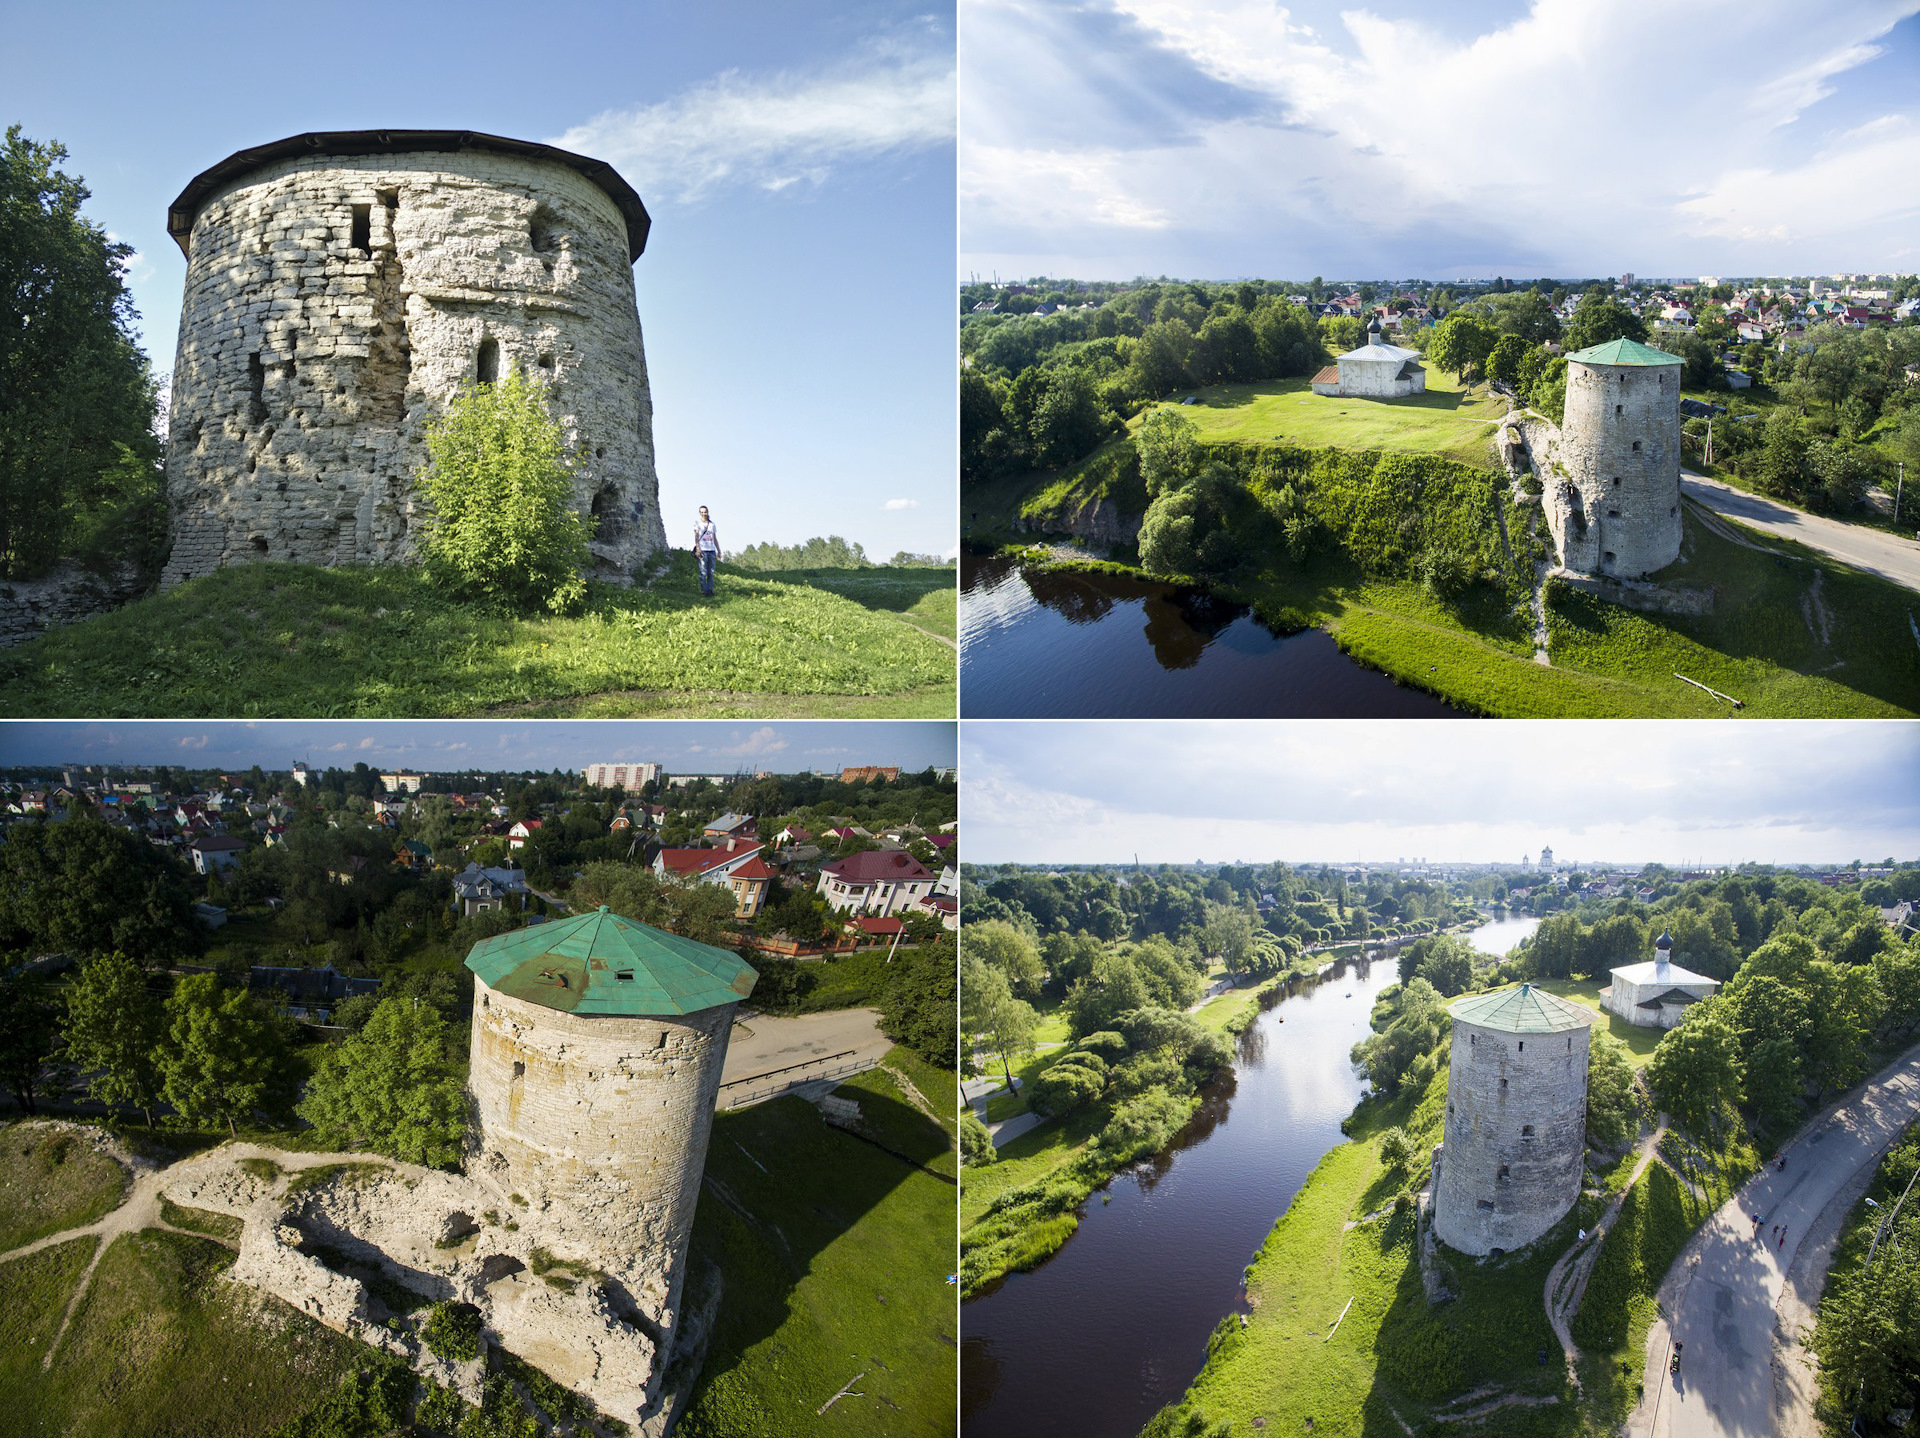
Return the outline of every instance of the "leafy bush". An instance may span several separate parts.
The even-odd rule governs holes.
[[[543,608],[559,614],[576,611],[584,598],[592,520],[570,508],[572,473],[564,456],[562,430],[548,412],[544,388],[513,371],[496,383],[465,384],[445,412],[428,423],[426,441],[430,463],[419,473],[420,486],[432,505],[422,549],[428,575],[456,596],[491,601],[513,609]]]
[[[1099,1146],[1118,1162],[1128,1162],[1161,1149],[1185,1124],[1192,1113],[1192,1104],[1159,1087],[1146,1091],[1117,1107],[1098,1139]]]
[[[961,1117],[959,1127],[960,1150],[963,1164],[967,1166],[983,1166],[995,1162],[998,1156],[988,1129],[972,1111],[968,1109]]]
[[[1084,1064],[1062,1060],[1052,1065],[1032,1080],[1027,1095],[1029,1106],[1037,1112],[1051,1116],[1063,1115],[1097,1100],[1106,1088],[1105,1065],[1095,1055],[1078,1055],[1089,1062]],[[1096,1071],[1093,1064],[1101,1066]]]
[[[419,1328],[420,1338],[429,1351],[439,1357],[453,1361],[472,1361],[480,1356],[480,1315],[478,1309],[469,1304],[442,1302],[429,1309]]]

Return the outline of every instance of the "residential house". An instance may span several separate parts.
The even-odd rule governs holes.
[[[687,882],[705,882],[726,886],[735,895],[736,918],[747,919],[756,916],[764,903],[772,874],[762,858],[763,846],[752,840],[731,840],[721,845],[705,848],[663,848],[656,854],[652,867],[661,876],[671,874]]]
[[[433,858],[430,848],[419,840],[408,839],[403,841],[397,846],[393,861],[396,867],[415,873],[424,872],[432,868]]]
[[[705,826],[702,837],[713,843],[723,843],[730,840],[741,841],[757,839],[757,820],[752,816],[729,812],[720,816]]]
[[[197,873],[204,875],[233,869],[246,846],[243,840],[226,836],[206,834],[192,839],[188,845],[189,855]]]
[[[511,868],[484,868],[472,862],[453,879],[454,903],[464,918],[484,911],[504,909],[510,899],[523,903],[528,892],[523,871]]]
[[[823,866],[817,888],[835,911],[889,915],[905,910],[933,891],[936,877],[909,854],[899,849],[861,852]]]
[[[773,838],[774,845],[785,848],[811,843],[813,837],[807,829],[797,824],[787,824]]]
[[[542,827],[542,821],[537,819],[514,822],[507,830],[509,851],[518,850]]]

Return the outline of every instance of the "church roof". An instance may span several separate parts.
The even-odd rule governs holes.
[[[1592,364],[1637,366],[1681,365],[1682,361],[1680,357],[1627,338],[1618,338],[1568,355],[1567,360]]]
[[[1389,361],[1401,362],[1419,358],[1419,352],[1398,346],[1381,343],[1369,344],[1337,356],[1336,360]]]
[[[696,942],[612,913],[604,906],[598,910],[488,938],[473,946],[465,965],[494,990],[514,998],[564,1012],[597,1015],[653,1016],[682,1015],[737,1002],[751,993],[757,978],[755,971],[730,951]]]
[[[1699,984],[1718,986],[1718,981],[1686,969],[1668,960],[1656,959],[1614,968],[1609,972],[1616,982],[1621,980],[1638,985],[1653,983],[1666,985]]]
[[[1690,1004],[1699,1001],[1700,996],[1690,993],[1683,989],[1673,988],[1653,997],[1639,1002],[1636,1007],[1644,1009],[1658,1008],[1670,1004]]]
[[[1530,984],[1522,984],[1517,987],[1462,998],[1449,1007],[1455,1019],[1481,1028],[1518,1034],[1563,1032],[1598,1022],[1596,1011],[1547,992]]]

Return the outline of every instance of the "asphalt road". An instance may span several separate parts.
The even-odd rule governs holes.
[[[1915,1047],[1852,1098],[1809,1126],[1785,1152],[1785,1171],[1763,1170],[1714,1215],[1691,1242],[1662,1287],[1661,1300],[1672,1318],[1653,1327],[1646,1356],[1645,1395],[1627,1427],[1634,1438],[1765,1438],[1783,1427],[1775,1412],[1776,1307],[1801,1239],[1864,1165],[1874,1164],[1907,1124],[1920,1115],[1920,1047]],[[1684,1345],[1684,1360],[1677,1376],[1668,1374],[1669,1339]],[[1756,1242],[1753,1213],[1762,1219]]]
[[[861,1008],[786,1017],[753,1014],[735,1021],[723,1070],[722,1083],[747,1078],[853,1049],[859,1058],[880,1057],[893,1045],[879,1028],[877,1011]]]
[[[1920,592],[1920,542],[1882,531],[1819,516],[1732,487],[1713,479],[1683,471],[1682,492],[1712,511],[1763,532],[1813,548],[1849,566]],[[1913,505],[1920,519],[1920,494]]]

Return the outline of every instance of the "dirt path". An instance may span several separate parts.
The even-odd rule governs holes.
[[[1543,1296],[1549,1320],[1562,1347],[1570,1380],[1579,1389],[1578,1368],[1580,1353],[1570,1333],[1571,1318],[1577,1313],[1602,1244],[1629,1194],[1651,1164],[1669,1125],[1668,1115],[1660,1113],[1653,1132],[1637,1145],[1639,1157],[1629,1178],[1591,1230],[1564,1253],[1548,1273]],[[1567,1281],[1561,1290],[1563,1276]]]

